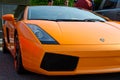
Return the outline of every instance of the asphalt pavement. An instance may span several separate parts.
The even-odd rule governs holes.
[[[0,80],[120,80],[120,73],[103,74],[99,74],[85,75],[68,76],[48,76],[37,74],[30,72],[28,72],[24,74],[20,75],[15,72],[13,63],[13,59],[11,55],[9,54],[11,53],[2,53],[2,48],[0,48]]]

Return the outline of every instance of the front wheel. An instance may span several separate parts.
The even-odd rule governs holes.
[[[15,51],[16,53],[15,54],[14,65],[17,73],[20,74],[24,73],[24,71],[25,71],[23,67],[21,54],[19,42],[18,35],[15,35]]]

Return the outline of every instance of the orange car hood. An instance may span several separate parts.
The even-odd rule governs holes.
[[[62,22],[46,21],[29,21],[25,22],[28,23],[35,24],[39,26],[48,33],[61,44],[116,44],[120,43],[120,29],[118,24],[117,23],[97,22]]]

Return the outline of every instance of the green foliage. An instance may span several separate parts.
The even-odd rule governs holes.
[[[69,0],[69,6],[73,6],[74,2],[74,0]]]
[[[30,2],[30,5],[47,5],[47,1],[49,0],[30,0],[29,4]]]
[[[48,0],[30,0],[29,4],[30,2],[30,5],[47,5],[48,4]],[[53,6],[54,5],[56,5],[61,6],[59,5],[63,6],[65,1],[66,0],[53,0],[54,2]],[[96,8],[98,8],[102,0],[94,0],[95,2]],[[69,0],[69,6],[73,6],[74,0]]]
[[[54,0],[54,5],[64,5],[64,0]]]
[[[48,0],[30,0],[30,5],[47,5],[48,4]],[[57,6],[64,5],[65,0],[53,0],[54,2],[53,6],[54,5],[59,5]],[[73,6],[73,1],[75,0],[69,0],[69,6]]]

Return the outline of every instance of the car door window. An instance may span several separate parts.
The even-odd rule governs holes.
[[[17,21],[21,20],[23,17],[24,11],[26,7],[26,5],[18,5],[15,11],[14,15]]]
[[[116,8],[118,0],[106,0],[104,5],[103,8],[104,9],[111,9]]]
[[[17,21],[19,21],[23,19],[24,11],[20,13],[17,19]]]

